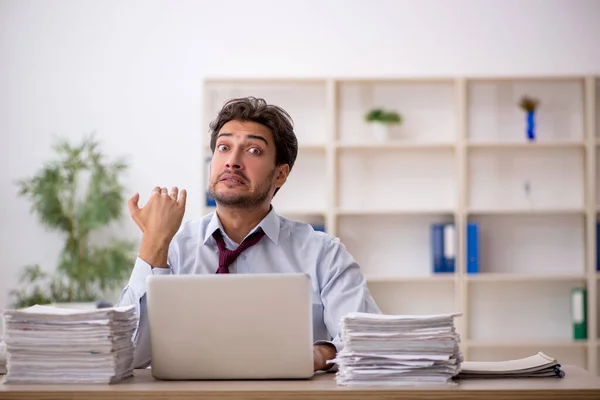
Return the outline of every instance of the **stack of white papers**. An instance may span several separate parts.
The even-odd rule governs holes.
[[[521,378],[548,377],[563,378],[565,374],[557,360],[541,352],[537,354],[519,359],[492,362],[476,361],[464,361],[461,366],[461,370],[458,377],[467,379],[482,378],[488,379],[499,378]]]
[[[389,315],[358,313],[350,313],[341,319],[341,338],[345,346],[331,362],[338,365],[337,384],[349,386],[415,386],[456,385],[454,378],[458,373],[463,359],[459,346],[461,336],[455,331],[454,318],[462,314],[422,315]]]
[[[133,333],[137,325],[137,318],[134,306],[89,310],[79,310],[37,305],[26,309],[5,311],[5,339],[7,355],[7,372],[4,378],[5,383],[113,383],[133,375]]]

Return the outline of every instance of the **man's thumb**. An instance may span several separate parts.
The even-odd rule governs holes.
[[[128,201],[128,205],[129,211],[132,215],[138,211],[140,210],[138,205],[139,199],[140,198],[139,193],[135,193]]]

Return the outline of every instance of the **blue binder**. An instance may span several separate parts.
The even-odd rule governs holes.
[[[445,267],[444,256],[443,229],[443,224],[431,224],[431,235],[433,270],[434,273],[438,273],[445,272],[444,267]]]
[[[325,227],[324,225],[316,224],[312,224],[313,229],[316,231],[326,232]]]
[[[206,191],[206,207],[216,207],[216,203],[215,199],[211,196],[208,187],[209,189],[210,179],[210,171],[211,156],[210,156],[206,158],[205,163],[205,178],[204,182]]]
[[[456,255],[456,231],[454,223],[444,223],[443,226],[443,257],[444,263],[443,272],[450,273],[455,273]]]
[[[479,228],[477,223],[468,223],[467,228],[467,274],[475,274],[479,272]]]

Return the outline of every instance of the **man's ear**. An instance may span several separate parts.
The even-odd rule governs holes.
[[[289,165],[287,164],[283,164],[276,167],[277,171],[276,172],[275,178],[276,186],[279,187],[283,186],[283,185],[286,181],[290,171]]]

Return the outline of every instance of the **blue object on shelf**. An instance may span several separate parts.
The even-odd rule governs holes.
[[[535,111],[528,111],[526,115],[527,117],[527,136],[528,140],[532,141],[535,140]]]
[[[204,183],[206,190],[206,207],[216,207],[216,203],[215,199],[211,196],[209,191],[210,179],[210,173],[212,156],[208,156],[205,160],[205,178]]]
[[[450,273],[455,273],[456,249],[456,232],[455,227],[453,223],[444,223],[443,226],[443,261],[444,263],[443,272]]]
[[[433,259],[433,272],[438,273],[445,272],[444,269],[445,264],[444,261],[444,239],[443,224],[432,224],[431,227],[432,257]]]
[[[326,232],[325,231],[325,226],[323,225],[316,224],[312,224],[313,229],[316,231]]]
[[[479,272],[479,228],[477,223],[468,223],[467,230],[467,274],[475,274]]]
[[[216,207],[216,202],[214,198],[210,195],[209,191],[207,191],[206,194],[206,206],[209,207]]]

